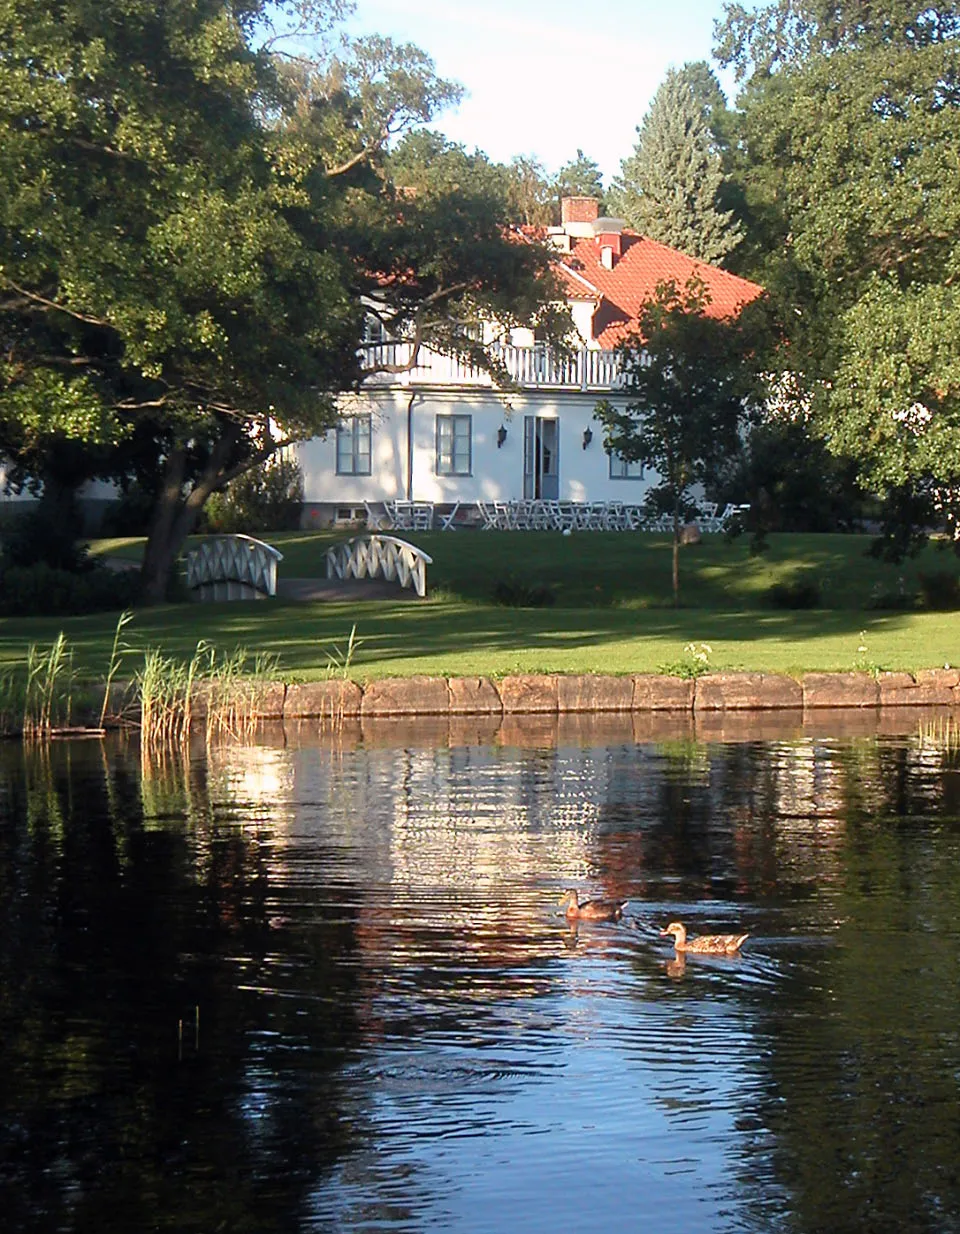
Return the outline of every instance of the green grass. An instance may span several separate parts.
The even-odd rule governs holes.
[[[554,532],[460,532],[403,533],[434,559],[428,573],[431,593],[453,600],[488,603],[497,582],[517,579],[553,589],[558,606],[573,608],[616,606],[638,609],[672,606],[669,536],[594,532],[562,536]],[[960,571],[956,557],[942,543],[929,545],[922,554],[895,567],[869,556],[871,537],[850,535],[772,535],[768,552],[751,556],[747,535],[730,542],[719,536],[707,536],[700,545],[685,547],[681,554],[681,601],[684,607],[720,609],[765,607],[765,594],[772,585],[812,577],[819,583],[823,608],[866,609],[877,592],[916,591],[919,571]],[[330,545],[348,539],[352,532],[279,532],[264,537],[282,551],[281,577],[322,577],[325,573],[325,552]],[[135,561],[141,558],[143,541],[133,537],[93,542],[91,552]]]
[[[282,601],[169,606],[139,611],[124,637],[141,651],[129,659],[131,673],[148,647],[189,661],[199,640],[207,640],[229,655],[238,647],[275,657],[281,678],[305,680],[326,676],[355,624],[359,643],[352,660],[352,675],[358,679],[419,674],[500,676],[516,672],[612,673],[653,672],[684,664],[686,643],[708,643],[710,668],[799,673],[812,670],[909,669],[960,663],[960,630],[954,613],[880,611],[869,608],[872,592],[916,589],[917,570],[957,570],[956,558],[932,546],[919,558],[895,568],[868,556],[869,538],[837,535],[774,535],[768,554],[751,558],[746,538],[730,544],[717,536],[681,551],[683,608],[670,606],[670,549],[667,537],[625,534],[486,533],[461,531],[410,536],[435,560],[428,573],[432,598],[423,601],[297,604]],[[70,619],[0,619],[0,665],[24,662],[29,643],[51,644],[62,628],[68,636],[78,672],[102,677],[106,672],[117,617],[109,614]],[[325,549],[350,533],[290,532],[268,537],[283,551],[282,577],[323,576]],[[807,611],[778,611],[763,602],[770,585],[813,574],[820,580],[824,607]],[[558,600],[552,609],[499,608],[488,599],[497,580],[511,579],[552,588]],[[126,539],[95,542],[91,551],[136,559],[143,541]]]

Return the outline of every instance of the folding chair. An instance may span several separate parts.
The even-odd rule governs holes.
[[[455,530],[455,519],[460,506],[459,498],[447,514],[440,514],[441,526],[441,531],[450,531]]]
[[[368,530],[373,531],[383,530],[389,519],[389,514],[386,508],[387,503],[384,503],[384,509],[383,513],[374,510],[369,502],[365,501],[363,503],[366,513],[366,525]]]

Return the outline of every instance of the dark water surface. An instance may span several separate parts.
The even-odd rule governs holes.
[[[422,733],[364,742],[264,743],[142,763],[136,748],[85,743],[0,750],[0,1226],[2,1231],[542,1232],[575,1226],[585,1231],[960,1231],[960,759],[941,732],[847,738],[805,733],[768,741],[650,740],[608,727],[601,741],[434,744]],[[693,932],[750,930],[741,958],[678,960],[658,929],[677,918]],[[623,922],[568,928],[556,904],[564,888],[631,899]]]

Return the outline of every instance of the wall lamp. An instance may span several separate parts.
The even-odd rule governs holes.
[[[501,425],[497,432],[497,445],[498,449],[502,447],[507,437],[507,430],[505,426]]]
[[[588,427],[583,430],[582,448],[586,450],[593,438],[592,428]]]

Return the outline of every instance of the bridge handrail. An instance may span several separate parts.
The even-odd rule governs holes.
[[[187,585],[192,589],[214,582],[236,582],[246,584],[271,596],[276,596],[277,566],[284,555],[272,545],[245,534],[230,534],[210,537],[204,540],[187,554],[186,563]]]
[[[433,559],[418,547],[397,537],[377,533],[356,536],[329,548],[326,554],[327,577],[362,579],[380,577],[400,583],[401,587],[412,587],[422,599],[426,594],[426,566],[433,563]]]

